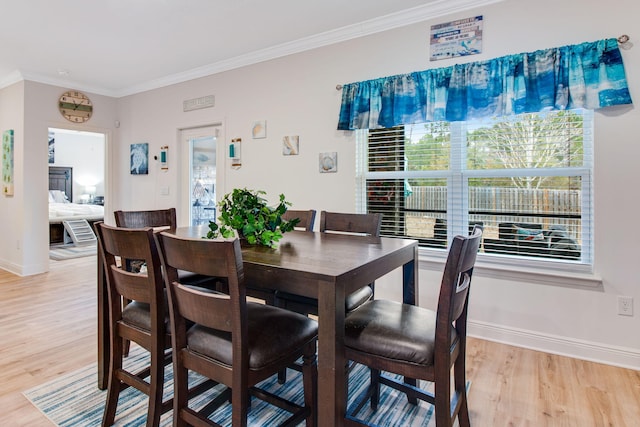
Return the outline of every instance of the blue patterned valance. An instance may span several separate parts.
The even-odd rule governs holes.
[[[561,110],[577,108],[596,109],[609,106],[631,103],[622,59],[617,40],[612,38],[598,41],[506,56],[490,60],[457,65],[353,83],[344,85],[338,130],[346,130],[393,127],[397,125],[433,121],[463,121],[477,118],[507,115],[548,110]]]

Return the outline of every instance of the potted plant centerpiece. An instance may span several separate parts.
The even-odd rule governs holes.
[[[211,239],[221,237],[228,238],[232,237],[237,233],[238,237],[250,244],[275,247],[277,242],[282,238],[283,233],[292,231],[299,220],[298,218],[288,221],[281,218],[291,203],[286,201],[282,193],[279,197],[279,204],[275,207],[269,207],[266,200],[263,196],[267,193],[261,190],[251,190],[245,189],[235,189],[223,197],[219,204],[219,224],[213,221],[209,221],[209,231],[205,237]]]

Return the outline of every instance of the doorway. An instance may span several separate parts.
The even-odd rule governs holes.
[[[105,134],[100,133],[54,128],[49,128],[48,132],[49,154],[49,166],[72,168],[73,174],[71,193],[68,202],[79,204],[85,204],[90,203],[98,205],[104,205],[105,193]]]
[[[181,145],[183,149],[183,167],[189,172],[181,174],[183,178],[182,189],[183,193],[182,202],[183,218],[187,218],[188,225],[208,225],[210,221],[215,221],[217,216],[217,201],[224,186],[224,157],[218,143],[221,131],[221,124],[181,130]]]

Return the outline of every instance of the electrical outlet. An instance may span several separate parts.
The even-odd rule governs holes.
[[[621,315],[629,316],[633,316],[633,298],[628,296],[618,296],[618,314]]]

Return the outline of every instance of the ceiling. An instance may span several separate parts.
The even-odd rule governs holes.
[[[0,88],[24,79],[118,97],[188,80],[322,46],[438,17],[501,0],[220,0],[0,0],[3,19],[0,28]]]

